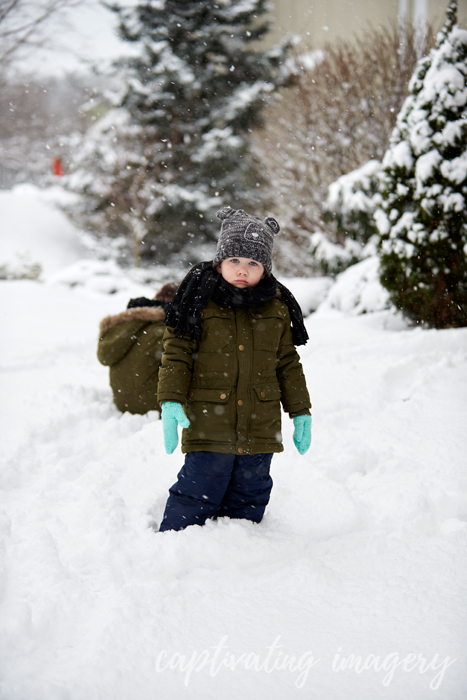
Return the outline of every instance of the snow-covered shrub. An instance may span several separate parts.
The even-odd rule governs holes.
[[[318,308],[318,312],[322,313],[334,310],[345,312],[352,315],[374,312],[386,309],[390,307],[388,291],[382,287],[379,278],[379,260],[377,256],[372,256],[348,268],[338,276],[334,284],[330,289],[325,299]]]
[[[329,186],[327,199],[323,206],[323,217],[325,222],[332,222],[335,227],[335,235],[339,242],[333,243],[321,232],[312,234],[313,255],[321,271],[327,274],[338,274],[348,267],[369,256],[374,255],[377,236],[377,229],[374,217],[374,213],[380,199],[378,189],[381,166],[380,161],[372,159],[360,167],[342,176]]]
[[[429,56],[420,61],[410,83],[410,93],[398,117],[389,148],[384,158],[381,188],[382,203],[375,216],[381,236],[381,282],[389,291],[391,300],[411,321],[437,328],[467,326],[467,32],[456,25],[457,2],[451,2],[445,26]]]
[[[0,264],[0,280],[13,280],[26,279],[35,280],[39,278],[43,269],[40,264],[36,262],[32,262],[27,258],[18,257],[16,261]]]
[[[322,206],[328,195],[328,187],[340,177],[362,166],[370,160],[382,160],[398,113],[407,94],[407,85],[415,67],[419,48],[414,30],[409,27],[402,37],[400,27],[367,30],[352,41],[339,41],[329,45],[319,54],[302,56],[297,52],[291,65],[292,85],[282,90],[265,112],[266,128],[255,135],[257,155],[266,184],[264,189],[269,208],[281,223],[282,231],[276,242],[276,265],[281,272],[288,273],[291,259],[295,259],[295,274],[317,273],[321,270],[314,257],[309,235],[322,230],[333,244],[343,244],[343,238],[333,221],[323,221]],[[425,45],[431,46],[433,32],[429,29]]]
[[[334,276],[338,274],[350,266],[355,264],[361,260],[364,255],[364,248],[360,243],[350,238],[345,239],[343,244],[338,244],[332,243],[326,235],[322,231],[317,231],[311,235],[310,240],[311,251],[316,265],[322,274]]]
[[[265,0],[224,0],[216,4],[206,0],[172,0],[168,2],[136,2],[131,6],[114,8],[119,16],[121,37],[132,43],[133,55],[119,61],[122,89],[113,99],[114,109],[103,124],[91,131],[76,164],[76,176],[71,184],[83,193],[88,226],[113,237],[128,232],[133,244],[135,263],[139,254],[159,262],[175,258],[196,261],[202,245],[209,241],[213,248],[220,228],[214,212],[224,204],[240,207],[248,204],[259,178],[250,155],[249,132],[261,124],[261,113],[270,93],[284,80],[280,65],[287,53],[288,43],[267,52],[250,48],[270,29],[260,18],[269,8]]]
[[[335,221],[337,231],[344,240],[348,237],[365,245],[377,232],[374,216],[375,209],[379,200],[378,189],[381,166],[380,161],[372,159],[360,167],[342,176],[329,186],[328,195],[323,207],[325,221]]]

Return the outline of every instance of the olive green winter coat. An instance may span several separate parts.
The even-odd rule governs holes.
[[[276,298],[255,308],[225,309],[210,300],[203,312],[203,334],[201,342],[191,341],[187,336],[178,339],[168,327],[164,337],[164,353],[159,377],[158,398],[161,404],[165,401],[177,401],[183,404],[191,426],[182,432],[182,453],[204,450],[225,453],[245,454],[283,452],[281,432],[281,403],[285,411],[292,415],[308,414],[311,405],[300,360],[292,341],[291,323],[287,305]]]
[[[134,414],[143,414],[151,410],[160,410],[157,398],[158,377],[162,352],[162,341],[165,329],[164,323],[165,311],[160,307],[136,307],[116,315],[107,317],[101,322],[98,346],[98,359],[102,364],[110,367],[110,383],[113,393],[115,404],[120,411],[128,411]]]

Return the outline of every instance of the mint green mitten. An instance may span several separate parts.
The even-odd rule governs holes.
[[[298,451],[302,456],[308,450],[311,444],[311,435],[312,419],[310,415],[301,415],[293,417],[294,428],[293,441]]]
[[[189,428],[190,422],[184,412],[182,405],[177,402],[168,401],[162,404],[162,417],[164,441],[165,449],[167,454],[172,454],[178,445],[178,424],[183,428]]]

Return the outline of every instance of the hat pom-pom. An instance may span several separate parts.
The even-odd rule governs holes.
[[[274,218],[270,217],[266,218],[264,223],[271,229],[274,235],[276,235],[280,232],[280,228],[279,224]]]
[[[231,215],[236,211],[229,206],[226,206],[217,211],[216,215],[220,220],[224,220],[231,216]]]

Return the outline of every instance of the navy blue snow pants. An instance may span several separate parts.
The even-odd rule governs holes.
[[[265,453],[250,455],[236,455],[205,451],[196,451],[186,454],[185,463],[177,476],[178,480],[169,490],[169,496],[159,531],[180,530],[192,524],[203,525],[208,518],[226,517],[247,519],[256,522],[261,522],[268,501],[273,483],[269,471],[273,453]]]

